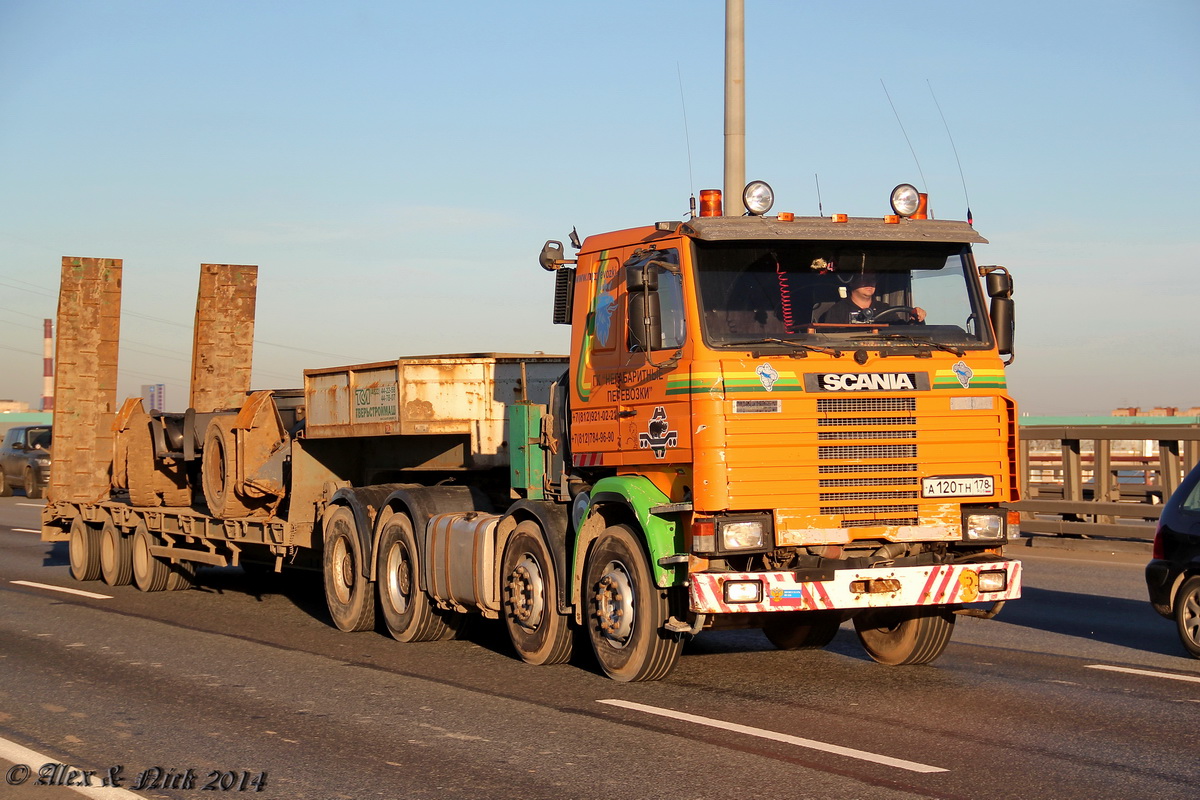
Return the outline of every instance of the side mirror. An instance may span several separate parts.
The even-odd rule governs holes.
[[[991,300],[989,314],[996,338],[998,351],[1002,355],[1013,356],[1015,333],[1015,307],[1011,296],[1013,292],[1013,283],[1011,274],[1003,267],[983,267],[979,269],[985,276],[987,292]]]

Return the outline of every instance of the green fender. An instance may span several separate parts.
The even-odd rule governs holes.
[[[601,479],[594,485],[590,494],[591,504],[616,503],[624,504],[634,512],[646,542],[650,558],[650,565],[657,585],[661,587],[684,585],[687,577],[686,558],[675,564],[660,565],[660,559],[684,553],[684,539],[681,527],[676,520],[655,515],[650,512],[650,508],[671,503],[671,499],[646,478],[642,476],[616,476]]]

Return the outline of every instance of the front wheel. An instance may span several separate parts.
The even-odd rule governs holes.
[[[323,565],[325,595],[329,611],[336,627],[345,632],[355,632],[370,629],[374,624],[374,599],[368,579],[362,567],[364,555],[358,535],[353,511],[345,506],[337,506],[325,518]]]
[[[569,660],[572,652],[572,637],[567,616],[559,613],[557,600],[558,590],[554,566],[538,525],[530,520],[517,525],[505,548],[501,575],[503,595],[503,617],[510,639],[522,660],[533,665],[560,664]]]
[[[866,610],[858,613],[853,619],[855,630],[865,650],[877,662],[888,665],[909,665],[930,663],[940,656],[950,641],[956,617],[948,610],[941,607],[920,607],[916,608],[886,608]]]
[[[663,589],[655,585],[643,547],[627,525],[617,525],[608,528],[598,537],[586,559],[585,590],[588,606],[587,630],[593,650],[602,669],[609,677],[622,682],[657,680],[666,676],[678,660],[683,643],[681,638],[664,629],[672,611],[672,601],[678,597],[678,589]]]
[[[1174,615],[1182,644],[1192,657],[1200,659],[1200,576],[1192,576],[1182,585],[1176,598]]]

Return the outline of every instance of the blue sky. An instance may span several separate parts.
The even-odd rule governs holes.
[[[535,263],[543,241],[684,217],[689,193],[722,185],[723,2],[340,2],[0,0],[0,398],[36,402],[41,393],[41,319],[53,316],[62,255],[124,258],[125,272],[120,392],[134,395],[142,383],[165,382],[171,409],[186,405],[190,331],[200,262],[260,265],[255,388],[299,385],[302,368],[387,359],[404,354],[497,350],[566,352],[566,329],[549,324],[552,281]],[[819,3],[746,0],[747,176],[772,183],[780,210],[816,214],[816,174],[824,211],[879,216],[895,183],[916,182],[929,192],[936,216],[963,219],[968,195],[977,229],[993,243],[978,249],[979,262],[1009,266],[1016,280],[1018,352],[1009,387],[1027,414],[1103,414],[1118,406],[1200,406],[1200,371],[1194,343],[1200,336],[1200,233],[1194,202],[1200,171],[1200,2],[1179,2]]]

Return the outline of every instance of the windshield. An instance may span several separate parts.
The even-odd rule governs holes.
[[[712,347],[735,346],[775,339],[840,346],[894,339],[897,345],[912,346],[914,340],[964,348],[987,346],[989,334],[979,290],[970,269],[969,248],[956,243],[866,242],[707,242],[694,240],[694,257],[705,339]]]

